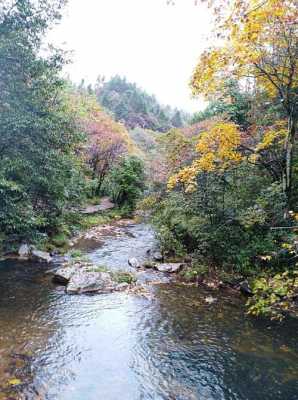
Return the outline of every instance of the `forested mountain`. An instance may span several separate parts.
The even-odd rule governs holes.
[[[148,94],[134,83],[130,83],[126,79],[117,75],[113,77],[108,81],[104,82],[100,81],[97,85],[95,90],[99,103],[112,114],[115,119],[124,123],[128,129],[138,127],[160,131],[166,131],[173,127],[179,127],[183,126],[188,118],[186,113],[177,109],[173,109],[169,106],[162,106],[154,96]]]

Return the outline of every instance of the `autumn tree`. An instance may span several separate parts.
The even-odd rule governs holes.
[[[282,183],[284,191],[290,202],[292,189],[293,154],[296,140],[297,120],[297,98],[298,88],[297,65],[297,2],[293,0],[282,1],[278,0],[235,0],[225,1],[215,0],[210,2],[215,14],[215,30],[218,45],[213,45],[202,54],[193,74],[191,85],[194,95],[202,94],[209,99],[218,97],[226,82],[232,79],[248,83],[253,87],[255,92],[265,93],[272,100],[278,99],[282,105],[287,119],[287,132],[283,144],[282,171]]]
[[[216,122],[209,130],[200,134],[196,147],[196,151],[198,156],[190,165],[183,168],[169,179],[168,187],[171,189],[179,183],[183,185],[187,191],[194,191],[196,184],[196,178],[199,173],[206,172],[223,172],[242,161],[242,154],[238,151],[241,140],[240,132],[237,126],[233,123],[223,122]]]
[[[196,141],[196,138],[190,138],[185,135],[182,129],[172,128],[171,130],[164,134],[160,136],[159,140],[160,148],[160,152],[164,159],[167,169],[168,174],[172,174],[176,172],[183,167],[189,164],[195,156],[194,145]]]
[[[111,169],[116,166],[121,157],[126,153],[133,153],[136,151],[135,146],[130,137],[124,125],[114,121],[112,117],[106,113],[98,103],[96,98],[93,93],[90,94],[88,88],[82,83],[77,87],[69,83],[69,88],[67,96],[67,100],[71,107],[72,111],[76,116],[76,123],[78,127],[85,136],[85,143],[81,147],[79,152],[80,156],[85,162],[89,169],[89,173],[93,182],[93,194],[98,195],[107,176]]]
[[[104,125],[97,121],[87,123],[85,128],[87,133],[89,134],[89,143],[87,152],[88,164],[90,165],[92,172],[92,178],[97,181],[95,192],[96,196],[99,194],[105,179],[111,168],[116,165],[120,158],[126,151],[127,147],[123,137],[113,130],[112,123],[108,128],[107,123]]]

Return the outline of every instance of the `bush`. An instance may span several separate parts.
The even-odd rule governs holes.
[[[253,290],[254,296],[249,300],[247,304],[249,308],[248,313],[256,316],[263,315],[269,316],[273,319],[281,319],[284,317],[284,313],[290,309],[293,300],[298,294],[298,270],[288,271],[281,274],[277,274],[272,277],[262,277],[253,281]]]

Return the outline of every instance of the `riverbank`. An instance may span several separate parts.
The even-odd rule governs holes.
[[[8,237],[2,246],[2,250],[0,253],[0,260],[11,259],[27,260],[31,258],[47,262],[51,262],[51,256],[59,254],[64,254],[71,249],[73,239],[92,228],[109,224],[119,220],[127,216],[127,211],[117,207],[106,197],[92,199],[92,203],[87,203],[79,208],[68,211],[65,215],[62,223],[49,233],[43,233],[25,238],[20,238]],[[35,257],[32,251],[44,252],[39,254]]]

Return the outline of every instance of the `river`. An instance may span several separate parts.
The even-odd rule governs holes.
[[[68,295],[59,287],[54,286],[45,272],[48,266],[10,260],[0,263],[0,399],[97,400],[298,400],[298,323],[294,319],[278,323],[248,317],[245,312],[243,299],[223,291],[211,292],[203,288],[189,287],[169,282],[166,276],[145,273],[139,278],[144,281],[154,279],[165,282],[151,286],[152,298],[124,293],[114,293],[102,295]],[[114,269],[129,269],[126,262],[129,257],[146,258],[146,250],[154,246],[155,241],[153,232],[148,225],[139,224],[126,227],[121,234],[105,238],[103,244],[90,248],[86,247],[85,252],[93,262]],[[17,385],[9,391],[6,386],[10,379],[17,379]],[[205,300],[210,294],[218,300],[209,305]]]

